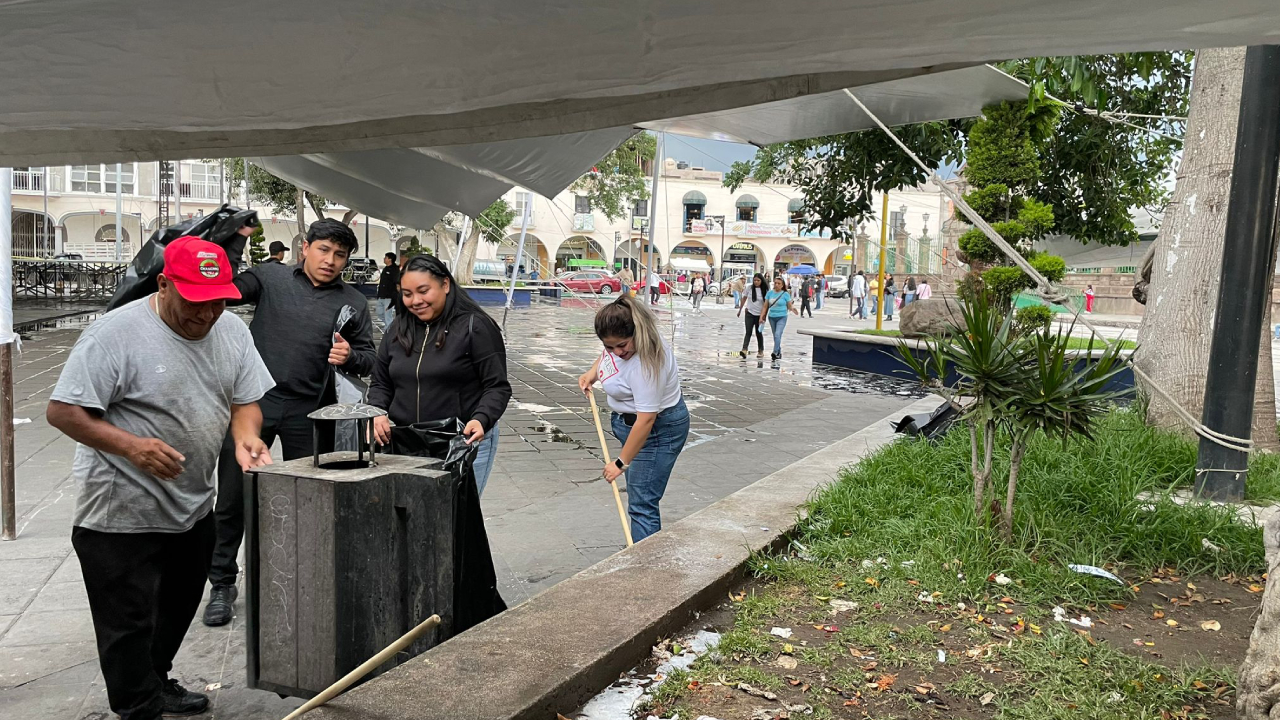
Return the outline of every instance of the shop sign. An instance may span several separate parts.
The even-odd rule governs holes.
[[[744,221],[737,221],[730,224],[728,228],[728,233],[743,238],[792,238],[797,236],[798,225],[786,224],[769,224]]]

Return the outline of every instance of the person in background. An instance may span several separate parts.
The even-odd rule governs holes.
[[[909,276],[904,289],[902,307],[906,307],[908,304],[916,299],[916,291],[917,289],[915,280],[913,276]]]
[[[624,265],[617,275],[621,288],[622,294],[630,294],[635,281],[632,273],[628,266]]]
[[[374,419],[374,438],[381,444],[390,444],[392,421],[398,426],[457,417],[465,423],[463,434],[471,444],[479,443],[473,466],[478,492],[482,494],[492,469],[498,443],[498,421],[505,411],[512,392],[507,373],[505,345],[497,324],[458,284],[442,262],[429,254],[412,257],[400,279],[404,310],[381,341],[373,367],[367,403],[386,410],[388,414]]]
[[[884,315],[886,320],[892,320],[896,304],[896,299],[897,287],[893,275],[890,274],[885,276],[884,299]]]
[[[250,328],[257,349],[276,383],[259,403],[262,415],[261,438],[269,448],[279,437],[285,461],[313,456],[315,423],[306,415],[335,400],[332,374],[337,367],[354,376],[366,376],[374,365],[373,325],[366,296],[342,280],[340,275],[359,245],[352,228],[336,219],[323,219],[311,223],[301,249],[301,262],[295,265],[263,264],[242,272],[233,279],[241,297],[228,303],[256,305]],[[222,626],[232,621],[237,596],[238,556],[244,528],[243,476],[235,460],[234,438],[228,433],[219,458],[216,514],[217,538],[209,571],[211,593],[202,618],[207,626]],[[334,321],[346,304],[357,310],[347,335],[335,334]],[[320,446],[323,453],[333,443],[331,438]]]
[[[699,310],[701,301],[706,289],[706,281],[700,273],[695,273],[690,283],[690,298],[694,310]]]
[[[865,320],[867,316],[867,301],[868,286],[864,271],[860,270],[851,280],[851,297],[856,304],[855,308],[851,314],[851,317],[859,317]]]
[[[917,286],[916,297],[917,300],[923,300],[931,298],[932,294],[931,288],[928,282],[927,278],[922,278]]]
[[[383,323],[384,332],[390,331],[394,318],[396,301],[399,296],[399,282],[400,270],[396,263],[396,253],[389,252],[384,255],[384,266],[380,272],[376,306],[379,317]]]
[[[880,283],[879,274],[872,274],[868,289],[868,294],[870,306],[870,315],[873,317],[879,317]]]
[[[734,300],[734,308],[739,310],[741,306],[743,294],[746,288],[745,275],[740,274],[734,276],[730,282],[730,287]]]
[[[1095,297],[1095,292],[1093,287],[1090,283],[1085,290],[1085,310],[1087,314],[1092,314]]]
[[[817,279],[814,291],[815,299],[815,309],[822,309],[824,302],[824,296],[827,289],[827,282],[825,274],[819,273]]]
[[[240,298],[225,251],[218,245],[186,235],[167,244],[157,292],[107,313],[87,328],[70,351],[47,408],[47,422],[78,443],[72,470],[78,489],[70,536],[83,574],[110,709],[128,720],[146,720],[203,713],[209,706],[208,696],[187,690],[168,674],[199,605],[215,542],[215,463],[230,428],[231,462],[245,472],[271,463],[270,451],[260,437],[262,414],[257,403],[274,383],[243,320],[225,311],[226,301]]]
[[[786,275],[787,279],[786,285],[790,294],[793,299],[799,298],[802,285],[802,280],[798,274],[789,274]]]
[[[661,293],[661,280],[656,272],[649,272],[646,270],[647,277],[646,281],[650,294],[650,303],[656,306],[659,302]]]
[[[811,319],[813,317],[812,298],[815,292],[815,285],[816,281],[814,277],[810,276],[805,278],[802,282],[800,287],[801,307],[798,316],[803,318],[807,310]]]
[[[777,278],[771,291],[766,294],[764,311],[767,315],[773,335],[774,347],[771,357],[775,361],[782,358],[782,340],[787,320],[787,312],[798,313],[793,306],[793,299],[784,282],[781,278]]]
[[[611,411],[611,429],[622,447],[614,461],[605,465],[602,474],[608,482],[615,482],[625,471],[627,479],[628,512],[633,540],[637,543],[661,529],[660,504],[674,466],[687,440],[690,423],[689,413],[681,392],[678,364],[671,347],[664,341],[652,315],[641,303],[626,295],[600,308],[595,317],[595,331],[605,348],[591,368],[579,377],[579,388],[587,395],[598,381],[606,393]]]
[[[742,349],[739,354],[741,358],[746,358],[751,337],[754,332],[758,349],[758,357],[763,359],[763,350],[764,344],[762,331],[765,297],[768,290],[766,280],[762,274],[756,273],[753,278],[751,288],[743,295],[741,304],[737,313],[741,317],[745,311],[746,316],[745,323],[746,330],[743,341]]]
[[[262,262],[267,263],[278,263],[283,264],[284,257],[287,251],[287,247],[281,241],[273,241],[269,247],[269,256]]]

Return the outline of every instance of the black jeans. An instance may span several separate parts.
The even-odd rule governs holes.
[[[234,585],[238,574],[237,558],[244,531],[243,474],[236,460],[233,439],[229,432],[224,440],[217,467],[218,493],[215,510],[217,529],[208,578],[212,585]],[[313,455],[313,421],[305,416],[316,409],[317,401],[279,399],[268,395],[259,402],[263,417],[261,439],[270,447],[278,436],[281,442],[283,458],[287,461]]]
[[[755,315],[748,311],[744,311],[746,332],[744,338],[742,349],[745,352],[748,348],[753,331],[758,345],[758,352],[762,353],[764,346],[761,322],[760,316]]]
[[[211,512],[184,533],[107,533],[74,526],[71,539],[81,565],[95,630],[99,658],[111,709],[124,720],[151,720],[161,717],[163,703],[161,692],[175,657],[200,603],[214,539],[214,519]]]
[[[800,316],[804,316],[803,315],[807,309],[810,317],[813,317],[812,309],[810,303],[811,302],[810,297],[806,294],[802,294],[802,305],[800,311]]]

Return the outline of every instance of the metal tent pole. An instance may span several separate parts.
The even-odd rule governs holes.
[[[1276,256],[1276,197],[1280,164],[1280,46],[1252,46],[1247,48],[1217,305],[1206,380],[1202,423],[1211,430],[1238,438],[1250,439],[1261,332],[1266,306],[1270,302],[1273,264]],[[1243,500],[1248,466],[1248,452],[1228,448],[1207,438],[1200,438],[1195,488],[1196,495],[1218,500]]]
[[[656,233],[658,186],[661,165],[663,161],[663,155],[665,151],[665,134],[659,131],[654,160],[651,188],[649,235],[649,251],[646,279],[643,290],[648,296],[646,300],[653,296],[648,284],[652,281],[654,271],[656,273],[654,251],[656,243]],[[643,228],[641,238],[643,243],[644,236]]]
[[[182,165],[182,161],[175,161],[174,166],[174,174],[175,220],[175,224],[182,222],[182,189],[181,185]]]
[[[515,286],[519,276],[519,269],[522,260],[527,228],[530,217],[530,210],[531,202],[525,202],[522,218],[519,242],[517,247],[511,280],[507,293],[501,328],[505,335],[505,324],[509,310],[511,307]]]
[[[881,331],[883,323],[885,295],[885,266],[887,262],[887,254],[886,249],[889,206],[889,198],[887,190],[883,196],[881,226],[881,237],[879,249],[879,260],[876,319],[876,329]]]
[[[115,258],[118,263],[122,260],[122,238],[124,231],[122,224],[122,163],[116,163],[116,175],[115,179],[116,193],[115,226]]]
[[[50,229],[48,210],[48,196],[49,174],[48,165],[43,168],[42,188],[43,198],[43,212],[44,216],[42,222],[45,242],[44,244],[46,248],[55,245],[53,249],[55,255],[60,254],[60,248],[56,248],[56,241],[51,243],[51,239],[49,235]]]
[[[17,337],[13,334],[12,239],[12,168],[0,168],[0,507],[0,538],[13,541],[16,537],[16,486],[15,481],[13,403],[13,354]]]

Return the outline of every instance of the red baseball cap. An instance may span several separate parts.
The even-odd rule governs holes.
[[[226,253],[220,246],[193,236],[183,236],[169,243],[165,248],[163,273],[174,285],[181,297],[190,302],[208,302],[220,300],[236,300],[242,297],[240,292],[232,282],[232,270]]]

